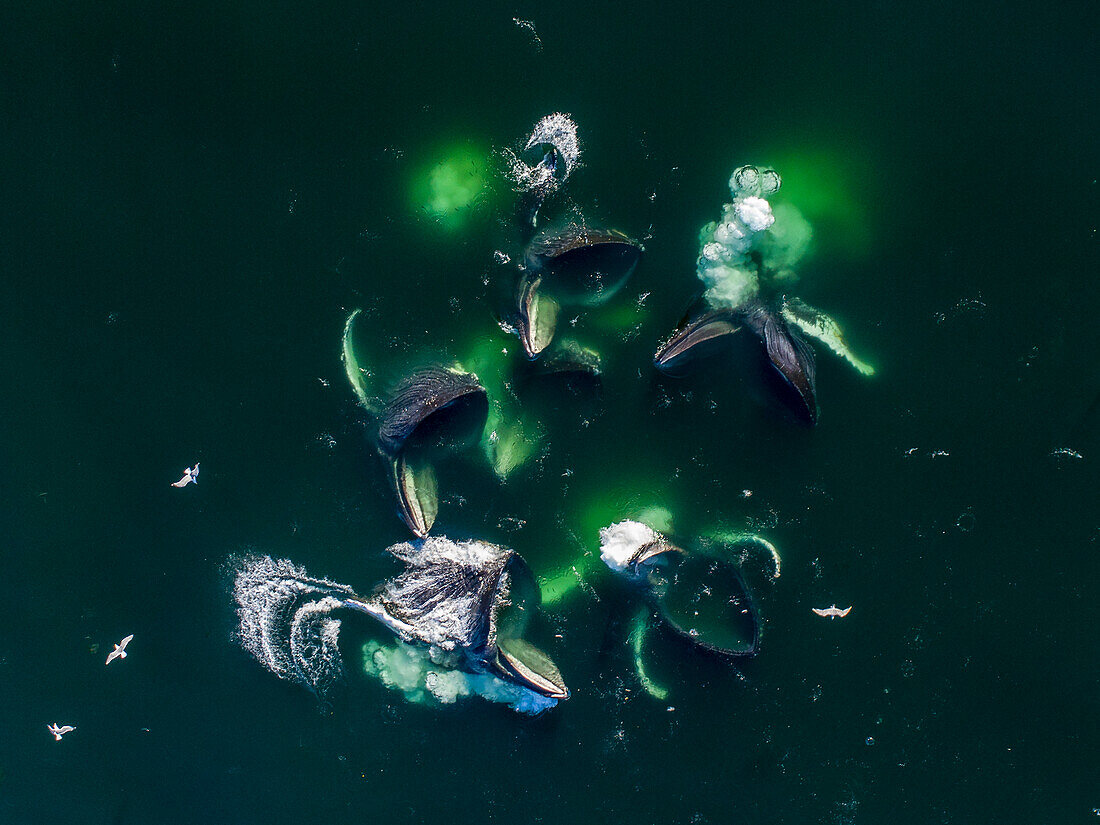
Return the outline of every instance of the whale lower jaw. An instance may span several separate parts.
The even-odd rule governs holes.
[[[570,694],[557,668],[545,653],[519,638],[501,643],[491,664],[491,668],[499,677],[527,688],[550,699],[561,700],[567,699]]]

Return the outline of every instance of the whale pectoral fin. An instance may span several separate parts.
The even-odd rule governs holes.
[[[344,364],[346,376],[361,405],[372,413],[377,413],[380,407],[378,399],[371,394],[370,372],[363,367],[356,355],[353,338],[354,322],[362,310],[357,308],[348,317],[345,323],[342,341],[342,360]]]
[[[848,361],[862,375],[869,376],[875,374],[875,368],[855,355],[846,341],[839,325],[832,317],[797,299],[784,301],[782,313],[784,318],[807,335],[820,341],[836,354]]]
[[[653,681],[646,672],[643,659],[644,642],[648,631],[648,612],[643,610],[638,613],[635,617],[630,635],[630,639],[634,657],[635,670],[640,682],[648,694],[654,698],[662,701],[668,698],[669,692],[667,688]]]
[[[392,471],[391,475],[398,501],[400,514],[408,527],[419,538],[426,537],[434,523],[438,512],[438,494],[436,476],[431,465],[424,461],[408,462],[403,451],[392,460]]]

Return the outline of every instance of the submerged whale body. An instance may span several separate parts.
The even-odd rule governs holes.
[[[370,596],[360,596],[346,585],[314,577],[288,561],[262,557],[246,559],[235,572],[234,595],[240,621],[238,635],[242,646],[274,674],[323,695],[343,677],[344,669],[339,644],[341,621],[336,614],[348,609],[371,616],[407,646],[424,652],[407,657],[424,668],[419,677],[429,691],[446,683],[460,695],[476,694],[529,711],[544,710],[570,694],[552,659],[524,638],[528,618],[536,604],[538,589],[524,561],[513,551],[479,541],[456,542],[437,536],[424,541],[394,545],[388,551],[407,565],[403,573],[379,585]]]

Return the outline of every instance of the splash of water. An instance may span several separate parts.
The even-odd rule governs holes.
[[[430,537],[420,542],[398,544],[389,548],[389,552],[407,564],[406,570],[396,578],[386,583],[372,599],[373,613],[406,641],[417,642],[446,651],[479,651],[494,642],[493,615],[507,601],[507,583],[503,572],[515,553],[498,546],[478,541],[455,542],[443,537]]]
[[[306,571],[287,560],[275,560],[268,556],[256,556],[243,559],[236,573],[233,590],[239,619],[238,638],[242,646],[269,670],[280,678],[306,687],[319,695],[324,695],[342,676],[343,668],[338,646],[340,620],[329,615],[344,604],[343,596],[354,596],[350,588],[328,580],[311,577]]]
[[[543,145],[551,146],[555,150],[556,158],[545,157],[533,166],[526,163],[510,149],[505,149],[501,153],[505,168],[505,174],[512,182],[516,191],[538,193],[545,196],[556,190],[569,176],[579,164],[581,152],[577,135],[577,124],[565,113],[554,113],[543,118],[537,123],[525,144],[524,151]]]
[[[625,520],[600,529],[599,533],[601,558],[610,569],[617,573],[627,572],[631,561],[642,547],[652,544],[660,540],[660,535],[646,524],[631,520]]]

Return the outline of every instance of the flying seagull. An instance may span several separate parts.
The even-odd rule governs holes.
[[[171,487],[181,488],[185,487],[189,484],[193,483],[197,484],[197,477],[199,473],[199,463],[197,462],[193,468],[187,468],[179,481],[171,483]]]
[[[61,741],[64,734],[75,731],[75,727],[68,725],[60,726],[56,723],[47,726],[50,733],[54,735],[56,741]]]
[[[840,609],[835,604],[827,608],[822,609],[816,608],[812,608],[812,612],[819,616],[832,618],[841,617],[846,617],[852,608],[851,606],[844,609]]]
[[[128,655],[125,651],[126,646],[133,638],[133,634],[132,634],[122,639],[120,643],[114,645],[114,650],[110,652],[106,660],[105,664],[109,664],[117,658],[124,658]]]

